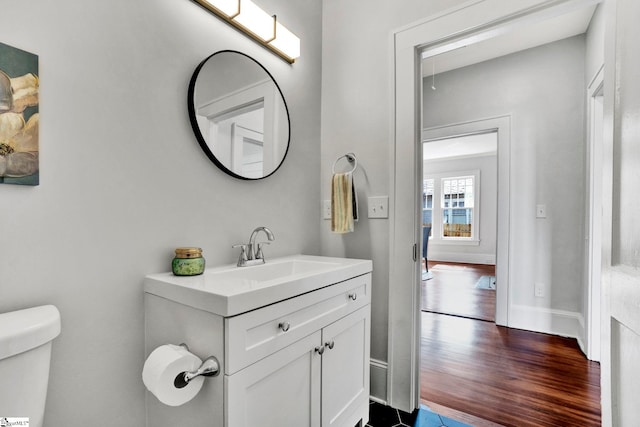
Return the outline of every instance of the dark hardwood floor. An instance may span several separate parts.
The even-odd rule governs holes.
[[[537,426],[600,426],[600,369],[598,363],[588,361],[579,349],[575,340],[556,336],[500,327],[491,322],[434,313],[422,312],[421,372],[421,398],[424,403],[443,415],[480,426],[501,425],[518,427]]]
[[[429,269],[433,278],[421,282],[422,289],[421,298],[421,309],[425,311],[447,314],[491,321],[495,321],[496,297],[496,290],[479,289],[474,287],[481,276],[495,276],[495,265],[460,264],[429,261]]]

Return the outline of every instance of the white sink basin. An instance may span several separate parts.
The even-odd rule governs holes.
[[[226,317],[232,316],[346,280],[372,271],[372,262],[368,260],[298,255],[269,260],[264,264],[246,267],[238,267],[234,265],[206,269],[201,276],[176,276],[171,273],[165,273],[150,275],[145,278],[144,287],[145,292]]]
[[[293,259],[278,259],[264,264],[240,268],[236,267],[219,271],[212,270],[208,272],[210,280],[221,281],[229,281],[230,283],[244,285],[242,284],[256,285],[259,283],[277,280],[286,280],[293,276],[320,272],[329,270],[340,265],[334,262],[322,262],[311,260],[297,259]]]

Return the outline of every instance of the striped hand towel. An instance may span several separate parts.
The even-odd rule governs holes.
[[[332,178],[331,216],[331,231],[340,234],[354,232],[354,222],[358,220],[358,207],[357,194],[355,188],[352,172],[334,174]]]

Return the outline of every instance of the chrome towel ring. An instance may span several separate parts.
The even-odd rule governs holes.
[[[332,169],[332,173],[335,174],[336,172],[335,168],[337,164],[341,159],[346,158],[348,162],[352,165],[352,170],[346,172],[344,173],[353,172],[357,169],[357,159],[354,153],[348,153],[336,159],[333,165]]]

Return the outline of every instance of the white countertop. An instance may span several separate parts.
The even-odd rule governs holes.
[[[207,268],[201,276],[176,276],[171,272],[147,275],[144,281],[144,291],[180,303],[226,317],[232,316],[249,311],[362,275],[372,271],[372,261],[368,260],[302,255],[296,255],[280,258],[268,259],[265,264],[238,268],[235,264],[218,267]]]

